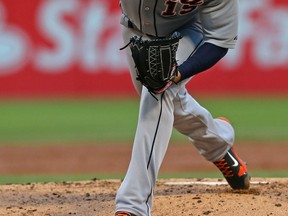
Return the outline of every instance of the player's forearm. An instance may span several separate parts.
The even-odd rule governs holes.
[[[216,64],[219,60],[225,56],[228,51],[228,49],[227,48],[223,48],[210,43],[204,43],[199,49],[182,64],[178,68],[180,73],[178,77],[178,81],[180,81],[190,77],[206,70],[210,68]]]

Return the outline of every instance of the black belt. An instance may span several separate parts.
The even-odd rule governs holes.
[[[142,34],[144,34],[144,33],[139,30],[135,25],[134,23],[129,20],[128,20],[127,24],[128,26],[127,27],[135,30],[141,33]],[[155,37],[160,38],[154,35],[146,34],[144,35],[146,35],[150,37],[154,37],[155,39]]]

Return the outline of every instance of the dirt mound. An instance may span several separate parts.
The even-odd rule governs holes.
[[[274,179],[259,179],[252,179],[251,188],[247,191],[234,191],[221,179],[179,179],[159,180],[156,187],[153,211],[153,216],[182,215],[219,215],[223,216],[228,215],[240,216],[245,215],[262,216],[271,215],[284,216],[288,215],[288,179],[284,178]],[[121,182],[118,180],[95,180],[91,181],[50,183],[24,184],[20,185],[4,185],[0,186],[0,216],[17,215],[62,216],[67,215],[90,216],[106,216],[114,214],[114,202],[115,194]]]

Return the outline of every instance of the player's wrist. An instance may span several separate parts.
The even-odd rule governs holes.
[[[176,75],[173,79],[172,81],[177,84],[177,83],[181,81],[181,74],[179,70],[178,71]]]

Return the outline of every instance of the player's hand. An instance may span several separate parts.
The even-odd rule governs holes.
[[[174,80],[169,81],[164,87],[158,90],[154,90],[153,93],[158,94],[160,94],[167,90],[173,83],[177,84],[181,79],[181,74],[178,70],[177,75],[172,79]]]
[[[166,82],[168,83],[162,88],[158,90],[153,90],[153,93],[158,94],[160,94],[166,91],[173,83],[173,81],[168,81],[170,82]]]

